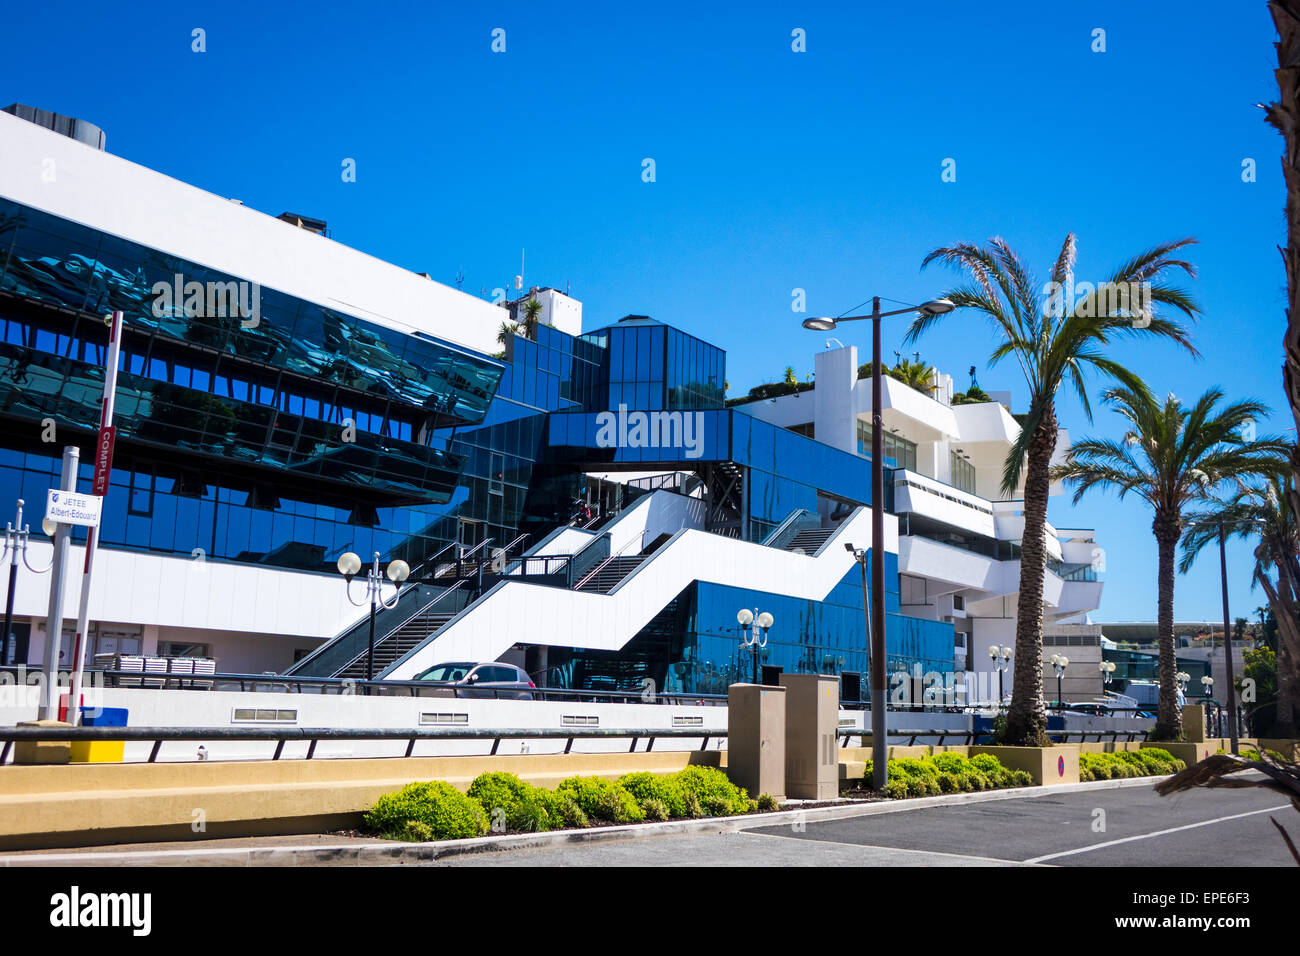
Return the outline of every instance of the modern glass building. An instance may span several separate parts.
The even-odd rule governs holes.
[[[363,677],[364,613],[349,602],[335,564],[343,552],[407,561],[414,570],[394,609],[381,613],[375,676],[406,679],[443,660],[504,660],[524,666],[540,685],[721,693],[735,680],[787,672],[840,674],[845,697],[865,697],[869,666],[861,571],[845,544],[886,562],[889,669],[947,673],[965,666],[965,618],[935,612],[923,594],[952,591],[947,570],[918,541],[949,548],[933,515],[914,506],[925,479],[929,434],[890,429],[887,539],[871,542],[869,441],[857,412],[836,424],[813,391],[781,403],[724,408],[725,351],[685,332],[637,314],[582,332],[580,303],[547,289],[547,307],[570,331],[541,321],[531,336],[498,334],[507,311],[356,251],[10,116],[0,114],[0,135],[15,144],[0,164],[0,502],[26,499],[29,522],[57,481],[63,447],[82,448],[79,490],[88,491],[110,310],[125,313],[116,413],[116,458],[102,523],[104,581],[93,593],[89,652],[213,656],[220,671]],[[24,573],[4,661],[40,661],[49,581]],[[948,497],[993,521],[994,503],[977,497],[985,465],[958,456]],[[757,657],[741,647],[737,611],[766,610],[776,621]],[[67,185],[30,183],[22,170],[49,153],[68,171]],[[995,561],[1015,560],[1013,535],[988,535]],[[92,194],[71,184],[102,183]]]

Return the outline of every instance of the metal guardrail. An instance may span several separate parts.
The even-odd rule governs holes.
[[[541,687],[530,689],[492,688],[423,681],[369,680],[265,674],[218,673],[201,675],[151,674],[134,671],[89,668],[85,671],[88,691],[92,680],[103,677],[103,687],[214,691],[309,693],[339,696],[406,696],[420,698],[531,700],[582,703],[622,703],[679,706],[726,706],[728,695],[619,691]],[[14,665],[0,666],[0,673],[19,675],[21,668]],[[40,672],[30,671],[32,677]]]
[[[918,738],[939,738],[938,745],[942,745],[947,737],[952,737],[970,744],[982,737],[989,737],[989,731],[942,728],[924,730],[887,730],[887,738],[908,738],[908,746],[915,745]],[[1104,742],[1104,738],[1109,738],[1111,742],[1117,742],[1122,735],[1128,743],[1136,739],[1147,740],[1149,731],[1144,730],[1049,730],[1044,733],[1050,738],[1061,738],[1066,741],[1073,737],[1079,737],[1081,742],[1087,742],[1087,737],[1096,736],[1098,742]],[[837,736],[844,739],[843,747],[848,748],[848,738],[871,736],[870,728],[842,728],[837,729]]]
[[[309,742],[305,759],[313,759],[318,741],[407,740],[405,756],[411,757],[417,741],[426,739],[449,740],[493,740],[490,755],[496,756],[501,740],[566,740],[563,753],[569,754],[575,739],[630,739],[628,753],[635,752],[641,739],[647,740],[646,753],[651,751],[657,739],[703,739],[699,750],[707,750],[710,740],[726,739],[727,732],[700,727],[646,728],[615,728],[579,727],[558,729],[540,728],[436,728],[160,727],[0,727],[0,765],[7,764],[14,742],[71,742],[76,741],[149,742],[153,744],[147,762],[155,763],[163,742],[277,741],[272,760],[280,760],[287,742]]]

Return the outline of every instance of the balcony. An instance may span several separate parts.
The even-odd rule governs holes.
[[[996,530],[995,535],[998,539],[1019,544],[1023,538],[1024,527],[1023,500],[992,502]],[[1051,522],[1045,523],[1046,547],[1049,558],[1059,561],[1063,560],[1062,548],[1060,540],[1060,534]]]
[[[992,503],[978,496],[910,470],[900,469],[893,472],[893,510],[898,514],[909,514],[923,517],[988,538],[996,537],[995,512]]]

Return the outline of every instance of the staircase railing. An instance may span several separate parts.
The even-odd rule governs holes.
[[[374,646],[376,650],[389,640],[403,628],[428,611],[445,597],[458,589],[465,583],[465,579],[460,579],[436,595],[433,599],[392,628],[375,642]],[[367,640],[367,647],[341,667],[337,669],[335,673],[342,673],[368,655],[370,651],[370,646]]]
[[[618,552],[612,554],[602,561],[578,582],[574,589],[581,589],[583,585],[594,577],[598,575],[600,571],[617,558],[622,556],[632,545],[640,543],[638,536],[633,535]]]
[[[807,519],[817,517],[813,512],[801,508],[795,510],[771,532],[762,540],[761,545],[780,548],[784,546],[789,537],[794,537],[790,532],[796,534],[803,528],[797,528],[798,523]]]

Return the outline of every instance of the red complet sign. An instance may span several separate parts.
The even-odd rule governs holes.
[[[101,428],[98,433],[95,454],[95,467],[92,488],[92,495],[103,496],[107,494],[112,463],[115,434],[115,427],[110,425]]]

